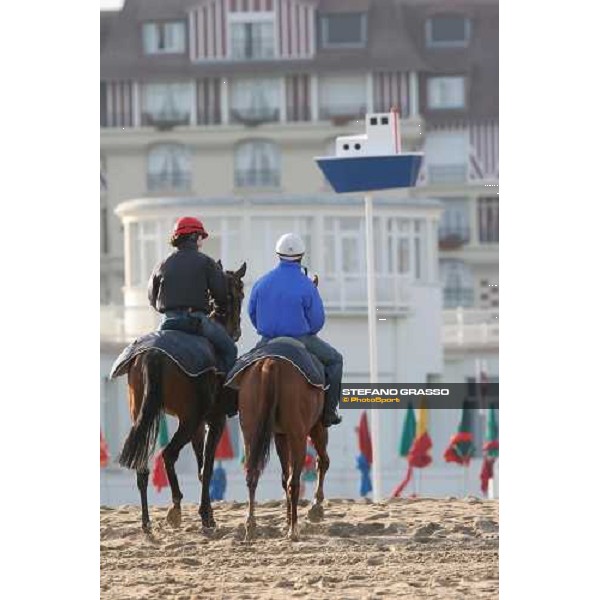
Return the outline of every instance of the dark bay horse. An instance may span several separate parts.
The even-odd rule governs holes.
[[[329,459],[326,448],[328,439],[327,429],[320,423],[324,402],[324,392],[318,388],[311,386],[297,369],[287,361],[277,358],[265,358],[249,367],[240,377],[239,403],[240,421],[244,439],[246,478],[249,494],[249,510],[246,522],[246,539],[252,539],[256,533],[255,506],[255,493],[259,477],[269,458],[270,444],[273,435],[282,470],[282,484],[287,500],[287,537],[293,540],[298,540],[297,509],[300,486],[300,477],[305,459],[307,436],[311,438],[317,454],[318,483],[308,517],[315,522],[323,517],[324,478],[329,465]]]
[[[119,460],[120,465],[136,470],[142,508],[142,527],[147,530],[150,524],[147,499],[147,491],[149,476],[148,462],[155,445],[160,419],[163,412],[178,418],[178,429],[162,453],[172,496],[173,506],[168,510],[167,521],[177,528],[181,522],[181,505],[182,495],[175,470],[175,464],[183,447],[191,441],[197,461],[201,492],[199,512],[204,527],[215,527],[209,493],[209,486],[213,470],[215,450],[224,428],[226,419],[222,400],[232,391],[224,388],[213,371],[194,378],[187,375],[168,356],[157,350],[150,350],[137,356],[128,370],[128,382],[130,413],[133,425],[123,447]],[[225,271],[227,286],[227,303],[224,316],[217,315],[211,300],[213,308],[210,317],[219,320],[236,343],[241,335],[240,317],[243,294],[243,277],[246,271],[246,262],[235,272]]]

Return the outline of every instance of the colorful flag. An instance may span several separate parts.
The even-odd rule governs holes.
[[[365,497],[368,493],[372,491],[372,484],[370,474],[373,456],[372,451],[372,443],[368,423],[367,412],[363,411],[360,419],[358,428],[356,428],[358,436],[359,455],[357,456],[356,466],[361,475],[360,482],[360,488],[359,492],[361,497]]]
[[[229,460],[235,458],[227,421],[223,430],[222,434],[215,451],[215,459],[220,460]]]
[[[162,414],[159,426],[158,441],[159,450],[155,456],[152,474],[152,483],[155,489],[159,492],[169,484],[163,457],[162,453],[169,442],[169,437],[167,424],[165,415]]]
[[[492,407],[488,407],[487,424],[485,440],[483,447],[484,456],[481,473],[480,472],[481,487],[482,493],[488,493],[489,480],[493,478],[493,471],[495,462],[499,455],[499,445],[498,426],[495,411]]]
[[[407,456],[408,460],[408,470],[404,480],[392,491],[392,497],[399,497],[413,477],[413,468],[423,468],[429,465],[432,461],[430,454],[432,446],[432,442],[427,430],[428,410],[425,405],[424,400],[422,400],[418,412],[418,422],[416,436]]]
[[[108,465],[110,457],[108,446],[102,433],[100,430],[100,464],[101,468],[105,467]]]
[[[417,426],[415,412],[411,402],[409,402],[405,417],[400,441],[398,451],[399,456],[403,457],[407,457],[415,439]]]
[[[226,472],[220,460],[213,472],[209,486],[209,496],[211,501],[224,500],[227,484]]]
[[[358,430],[357,428],[359,446],[359,450],[365,457],[370,466],[372,463],[372,445],[367,416],[367,412],[363,410],[359,423]]]
[[[473,455],[474,451],[474,447],[471,418],[471,412],[467,406],[466,401],[463,405],[458,432],[451,437],[450,443],[445,452],[444,457],[447,462],[454,462],[464,466],[468,466]]]

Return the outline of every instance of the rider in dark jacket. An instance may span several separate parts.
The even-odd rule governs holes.
[[[225,309],[227,297],[226,282],[223,272],[212,258],[200,252],[202,241],[209,236],[200,220],[191,217],[184,217],[177,220],[170,243],[176,248],[167,258],[155,267],[148,284],[148,297],[151,305],[166,318],[174,318],[186,316],[196,319],[201,323],[202,334],[211,342],[223,360],[226,372],[232,368],[237,357],[237,347],[221,324],[208,318],[209,306],[209,291],[215,302],[217,311]]]

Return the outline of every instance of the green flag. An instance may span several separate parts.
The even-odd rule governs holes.
[[[416,435],[416,421],[415,412],[411,402],[409,402],[405,418],[401,437],[398,449],[398,454],[402,457],[408,456]]]
[[[159,425],[158,440],[158,448],[161,449],[167,446],[169,442],[169,436],[166,418],[166,416],[162,413]]]
[[[496,414],[493,407],[488,408],[486,434],[485,438],[484,451],[486,451],[488,457],[495,458],[499,458],[498,429]]]
[[[468,465],[474,453],[474,448],[471,417],[471,411],[465,402],[463,405],[458,432],[451,438],[450,443],[443,456],[447,462],[455,462],[462,465]]]

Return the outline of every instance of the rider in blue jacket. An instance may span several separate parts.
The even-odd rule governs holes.
[[[249,315],[253,325],[262,338],[260,345],[275,337],[287,336],[299,339],[324,365],[326,381],[329,385],[325,399],[323,422],[326,427],[340,423],[341,419],[336,410],[340,395],[343,364],[343,356],[317,335],[324,325],[325,317],[322,300],[316,286],[302,271],[301,262],[305,249],[302,239],[293,233],[289,233],[282,236],[277,243],[276,251],[280,259],[279,265],[259,279],[253,287],[249,302]]]

